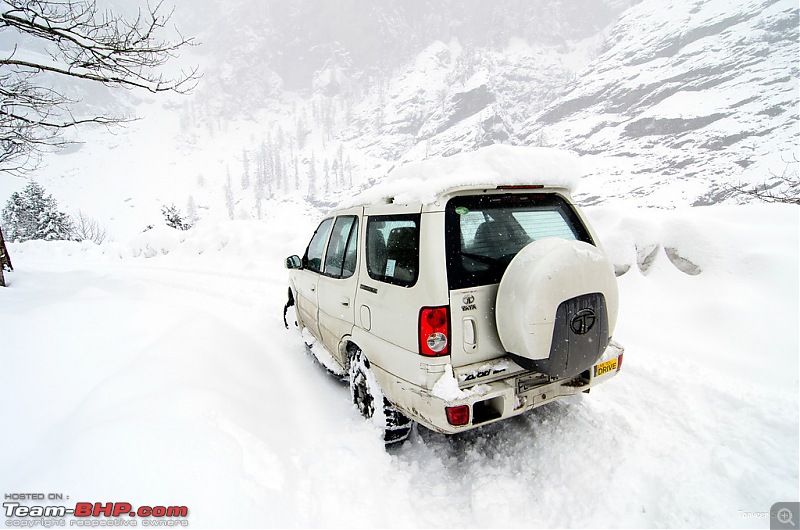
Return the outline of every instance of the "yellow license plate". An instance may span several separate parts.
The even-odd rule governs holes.
[[[618,357],[611,360],[604,362],[594,366],[594,377],[598,377],[617,370],[618,366]]]

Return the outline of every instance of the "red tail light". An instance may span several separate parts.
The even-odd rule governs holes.
[[[441,356],[449,354],[449,337],[450,333],[449,318],[449,311],[447,306],[440,307],[427,307],[421,309],[419,319],[419,347],[420,354],[427,356]]]
[[[621,369],[623,360],[623,355],[625,354],[621,354],[618,356],[618,360],[617,371],[618,371]]]
[[[454,426],[459,426],[468,424],[470,419],[470,410],[468,405],[459,405],[461,406],[449,407],[445,407],[447,419],[450,424]]]

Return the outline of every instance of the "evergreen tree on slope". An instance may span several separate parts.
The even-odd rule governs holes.
[[[13,193],[9,199],[2,213],[2,220],[8,240],[20,242],[36,239],[53,240],[66,240],[71,238],[72,232],[72,223],[68,215],[58,210],[57,201],[50,195],[46,195],[45,189],[39,184],[31,181],[22,191]]]

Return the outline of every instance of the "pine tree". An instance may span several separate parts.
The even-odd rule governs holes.
[[[340,170],[338,157],[334,157],[333,161],[331,165],[331,170],[333,174],[333,185],[335,189],[341,189],[343,182],[340,176]]]
[[[258,219],[262,219],[263,213],[263,207],[262,205],[263,197],[257,194],[256,197],[255,201],[256,217]]]
[[[49,241],[58,240],[67,240],[71,239],[72,227],[72,223],[69,217],[65,213],[56,211],[54,202],[52,207],[46,206],[38,217],[38,227],[36,239],[41,239]]]
[[[243,149],[242,160],[243,170],[241,182],[242,189],[246,189],[250,186],[249,163],[248,155],[246,149]]]
[[[36,239],[55,240],[66,240],[71,238],[73,228],[72,223],[68,215],[58,210],[57,201],[50,195],[45,195],[46,191],[42,186],[35,182],[30,182],[22,192],[15,192],[9,199],[2,213],[2,218],[9,240],[19,242]]]
[[[349,154],[344,165],[346,171],[347,177],[347,186],[352,188],[353,184],[353,180],[352,176],[353,166]]]
[[[310,165],[308,173],[308,196],[313,198],[316,194],[317,184],[316,179],[317,181],[316,163],[314,151],[312,150],[311,154]]]
[[[333,167],[334,171],[336,175],[336,185],[344,187],[345,183],[344,174],[344,163],[343,144],[340,143],[334,160]]]
[[[260,148],[260,166],[262,169],[264,189],[266,197],[271,197],[274,178],[274,174],[273,159],[271,153],[271,139],[269,134],[265,142],[263,140]]]
[[[235,207],[231,179],[230,172],[228,169],[226,183],[224,187],[225,198],[225,202],[229,218],[233,220],[235,216]]]
[[[187,211],[186,220],[190,226],[194,226],[198,219],[197,210],[197,206],[195,201],[192,195],[190,195],[187,200]]]
[[[304,148],[306,142],[306,138],[310,131],[307,125],[307,120],[305,116],[305,111],[296,121],[296,132],[295,132],[298,146],[299,150]]]
[[[188,230],[192,225],[184,218],[182,214],[174,204],[169,205],[171,206],[162,206],[162,214],[164,217],[167,226],[180,230]]]
[[[324,182],[324,190],[326,195],[331,191],[330,172],[330,167],[329,162],[327,158],[325,158],[323,166]]]
[[[273,156],[275,187],[276,193],[282,189],[286,193],[286,187],[284,175],[283,165],[281,157],[280,152],[276,149]]]
[[[25,241],[33,238],[36,228],[38,214],[29,209],[28,205],[22,194],[15,192],[10,197],[2,213],[2,220],[9,241]]]

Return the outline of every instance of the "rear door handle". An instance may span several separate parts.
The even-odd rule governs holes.
[[[350,302],[350,298],[348,297],[343,297],[340,302],[341,302],[341,305],[345,306],[349,306]]]
[[[462,320],[463,328],[463,339],[465,347],[465,350],[470,351],[475,350],[477,343],[476,322],[472,317],[467,317]]]

